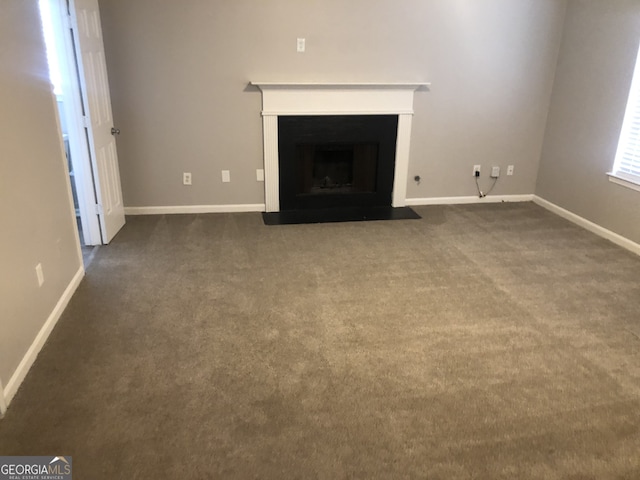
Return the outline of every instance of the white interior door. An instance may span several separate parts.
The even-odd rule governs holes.
[[[85,125],[87,129],[92,162],[95,174],[94,180],[98,201],[98,212],[103,242],[108,244],[125,223],[125,218],[120,179],[108,80],[99,11],[98,0],[71,0],[70,5],[81,87],[85,112]]]

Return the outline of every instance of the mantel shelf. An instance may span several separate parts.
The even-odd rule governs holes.
[[[430,87],[431,83],[427,82],[269,82],[253,81],[249,83],[261,89],[310,89],[314,88],[321,89],[340,89],[344,88],[349,89],[416,89],[423,87]]]

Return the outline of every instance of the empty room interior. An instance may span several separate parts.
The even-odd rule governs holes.
[[[636,67],[640,38],[640,3],[636,0],[181,0],[0,0],[0,283],[0,456],[57,455],[72,459],[77,478],[460,479],[483,478],[579,479],[640,478],[640,147],[640,67]],[[62,92],[52,85],[51,46],[45,41],[43,3],[61,27]]]

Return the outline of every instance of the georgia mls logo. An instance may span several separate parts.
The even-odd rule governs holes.
[[[61,466],[65,473],[66,474],[70,474],[71,472],[71,466],[68,460],[67,461],[65,457],[61,457],[55,456],[49,463],[49,465],[53,465],[59,462],[61,464],[56,467],[53,468],[59,471]],[[51,467],[50,470],[52,470]]]
[[[72,458],[69,456],[57,456],[53,457],[37,456],[24,456],[20,457],[0,457],[0,480],[71,480],[72,476]]]

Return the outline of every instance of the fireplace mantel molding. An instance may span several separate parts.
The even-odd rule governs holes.
[[[278,117],[285,115],[398,115],[398,128],[392,204],[395,207],[405,206],[412,119],[413,113],[413,97],[416,90],[429,87],[430,83],[327,83],[303,82],[299,83],[287,82],[250,82],[262,91],[262,104],[265,175],[265,203],[267,212],[279,211]]]
[[[262,115],[320,115],[399,114],[413,114],[413,94],[417,89],[429,87],[430,83],[287,83],[265,82],[250,82],[262,91],[263,98]]]

